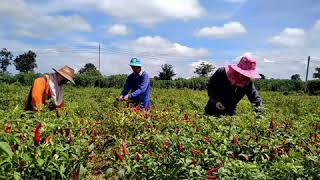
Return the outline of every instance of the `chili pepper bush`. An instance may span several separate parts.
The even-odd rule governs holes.
[[[252,107],[247,99],[242,100],[238,106],[238,115],[233,117],[224,117],[218,118],[205,116],[203,111],[207,98],[206,91],[201,91],[166,89],[152,89],[152,109],[147,114],[140,109],[115,100],[121,89],[76,88],[69,86],[65,88],[65,110],[51,111],[46,109],[40,113],[23,112],[23,104],[30,87],[0,84],[0,179],[179,179],[320,179],[320,97],[293,93],[284,97],[283,93],[271,92],[261,92],[266,111],[263,119],[257,119]]]

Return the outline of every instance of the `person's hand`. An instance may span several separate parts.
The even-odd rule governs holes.
[[[225,110],[225,108],[222,104],[221,102],[217,102],[216,104],[216,108],[220,110]]]
[[[129,99],[128,95],[124,96],[123,99],[124,101],[128,101]]]
[[[118,98],[118,100],[123,101],[123,96],[121,94]]]
[[[256,119],[260,120],[265,118],[264,117],[264,116],[260,114],[256,116]]]
[[[264,111],[265,111],[263,106],[259,106],[255,107],[255,112],[260,113],[264,113]]]

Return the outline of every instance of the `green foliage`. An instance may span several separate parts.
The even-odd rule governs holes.
[[[313,73],[313,78],[315,78],[320,79],[320,67],[319,67],[315,68],[315,70],[317,72]]]
[[[0,52],[0,68],[2,72],[6,72],[7,70],[7,68],[11,63],[13,57],[12,53],[5,48],[3,48]]]
[[[204,115],[203,109],[208,99],[206,92],[186,89],[152,89],[152,110],[148,113],[142,112],[114,99],[120,94],[121,89],[81,88],[69,86],[65,86],[65,102],[66,106],[63,111],[51,112],[46,109],[41,113],[28,113],[22,111],[22,103],[26,97],[30,87],[1,84],[0,89],[0,126],[0,179],[72,179],[79,171],[79,176],[84,179],[207,179],[209,175],[221,179],[319,179],[320,170],[319,149],[320,119],[319,96],[295,95],[284,96],[280,93],[274,92],[260,92],[266,109],[265,119],[256,120],[254,112],[248,100],[244,98],[238,105],[238,115],[233,117],[208,117]],[[39,121],[45,126],[41,130],[41,141],[39,145],[34,144],[34,129]],[[126,79],[126,75],[111,78],[115,80]],[[46,139],[49,135],[53,135],[52,141],[46,144]],[[272,118],[276,124],[275,128],[270,128]],[[123,151],[122,144],[126,144],[127,154]],[[11,130],[8,134],[6,130],[12,122]],[[238,143],[233,140],[236,134]],[[218,168],[211,172],[207,170]]]
[[[266,91],[302,91],[304,88],[304,82],[302,81],[293,80],[277,79],[262,79],[254,82],[258,89]]]
[[[172,80],[172,79],[176,74],[174,73],[173,66],[169,64],[163,64],[165,65],[161,65],[162,72],[159,73],[159,80]]]
[[[299,74],[295,74],[291,76],[291,80],[300,81],[301,81],[301,78]]]
[[[36,60],[37,55],[34,52],[29,50],[27,53],[24,53],[16,57],[14,61],[14,66],[15,64],[16,70],[17,70],[24,73],[33,72],[34,72],[34,68],[36,68],[37,67]]]
[[[201,64],[197,67],[196,68],[194,72],[194,73],[199,75],[200,77],[204,77],[208,76],[210,72],[211,72],[215,69],[214,65],[209,63],[201,62]]]
[[[86,65],[85,63],[85,66],[79,70],[79,74],[83,74],[85,73],[93,75],[101,75],[99,71],[96,69],[95,65],[91,63],[87,63]]]
[[[307,91],[310,93],[308,94],[315,95],[319,95],[320,93],[320,80],[311,80],[313,81],[308,81],[307,86]]]
[[[28,73],[18,73],[20,74],[16,74],[14,77],[15,81],[23,85],[32,85],[35,79],[41,76],[42,76],[42,74]]]

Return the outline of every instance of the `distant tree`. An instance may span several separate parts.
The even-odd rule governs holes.
[[[6,72],[7,70],[7,68],[11,63],[13,57],[12,53],[5,48],[3,48],[0,52],[0,68],[2,72]]]
[[[261,79],[266,79],[266,76],[263,74],[259,74],[261,77]]]
[[[37,67],[36,60],[37,55],[32,51],[29,50],[28,52],[20,55],[16,57],[14,61],[14,66],[15,64],[16,70],[17,70],[21,72],[34,72],[34,68],[36,68]]]
[[[315,70],[317,72],[313,73],[313,78],[317,78],[320,79],[320,67],[319,67],[315,68]]]
[[[197,67],[196,68],[194,72],[195,73],[199,75],[200,77],[204,77],[209,76],[207,75],[215,69],[214,65],[209,63],[201,62],[201,64]]]
[[[84,66],[84,67],[79,70],[79,74],[83,74],[89,72],[96,71],[97,69],[95,65],[91,63],[86,63]]]
[[[291,80],[301,80],[300,75],[299,74],[295,74],[291,76]]]
[[[172,79],[176,74],[174,73],[173,66],[169,64],[165,64],[161,65],[162,72],[159,73],[159,79],[162,80],[172,80]]]

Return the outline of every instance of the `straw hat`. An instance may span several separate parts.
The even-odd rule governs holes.
[[[57,70],[53,68],[54,71],[58,73],[65,78],[74,84],[75,84],[74,79],[73,81],[74,73],[74,69],[73,69],[68,66],[65,66],[61,68],[62,69]]]

